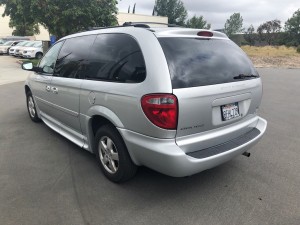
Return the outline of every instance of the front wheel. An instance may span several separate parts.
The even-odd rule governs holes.
[[[43,54],[39,52],[37,53],[36,54],[35,58],[37,59],[41,59],[43,56]]]
[[[105,176],[110,180],[117,183],[123,182],[128,180],[133,177],[136,173],[137,167],[132,161],[130,157],[125,144],[122,138],[114,126],[110,125],[105,125],[100,127],[96,134],[96,147],[97,145],[96,157]]]
[[[37,112],[34,100],[31,92],[27,92],[26,94],[27,102],[27,107],[29,115],[32,121],[36,122],[40,122],[40,120],[37,114]]]

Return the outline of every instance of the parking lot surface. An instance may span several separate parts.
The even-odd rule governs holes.
[[[268,129],[262,140],[252,150],[251,158],[240,156],[229,162],[218,167],[187,178],[172,178],[141,167],[136,177],[128,182],[120,185],[108,181],[102,174],[93,155],[81,149],[50,129],[43,123],[36,124],[30,121],[26,108],[23,82],[0,85],[0,224],[24,225],[47,224],[70,224],[74,225],[93,224],[190,224],[226,224],[230,225],[237,224],[285,224],[300,225],[300,127],[300,70],[274,69],[259,69],[264,85],[264,96],[259,115],[268,120]],[[21,79],[23,72],[12,61],[6,68],[1,56],[0,61],[0,75],[11,73]]]
[[[14,82],[21,81],[25,80],[28,75],[28,72],[23,70],[19,70],[20,66],[18,63],[15,62],[19,61],[19,59],[11,56],[4,55],[0,55],[0,85],[6,84]]]

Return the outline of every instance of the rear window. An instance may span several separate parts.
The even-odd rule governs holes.
[[[170,38],[158,38],[165,54],[168,64],[173,88],[185,88],[210,85],[233,82],[242,81],[239,79],[235,79],[233,78],[241,74],[248,75],[258,75],[258,74],[251,62],[244,52],[235,44],[229,40],[209,39],[168,37]],[[254,77],[246,79],[254,79]]]

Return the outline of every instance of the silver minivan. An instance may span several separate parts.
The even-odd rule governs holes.
[[[41,121],[79,146],[95,154],[101,168],[106,177],[115,182],[126,181],[135,175],[138,166],[145,166],[170,176],[179,177],[188,176],[219,165],[239,155],[249,155],[247,150],[259,141],[266,129],[267,122],[257,115],[262,96],[262,81],[246,54],[224,34],[215,31],[172,27],[164,27],[156,28],[141,24],[89,31],[68,36],[58,41],[44,56],[36,68],[30,63],[23,63],[22,68],[32,71],[25,84],[25,91],[29,116],[35,122]]]

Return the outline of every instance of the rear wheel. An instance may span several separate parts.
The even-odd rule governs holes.
[[[36,108],[34,100],[31,92],[30,91],[26,93],[27,101],[27,107],[29,115],[32,121],[36,122],[40,122],[40,118],[38,117]]]
[[[97,149],[96,153],[96,157],[105,176],[110,180],[117,183],[126,181],[133,177],[136,173],[137,167],[132,161],[130,157],[124,142],[122,138],[114,126],[110,125],[105,125],[100,127],[96,134],[96,145]]]

